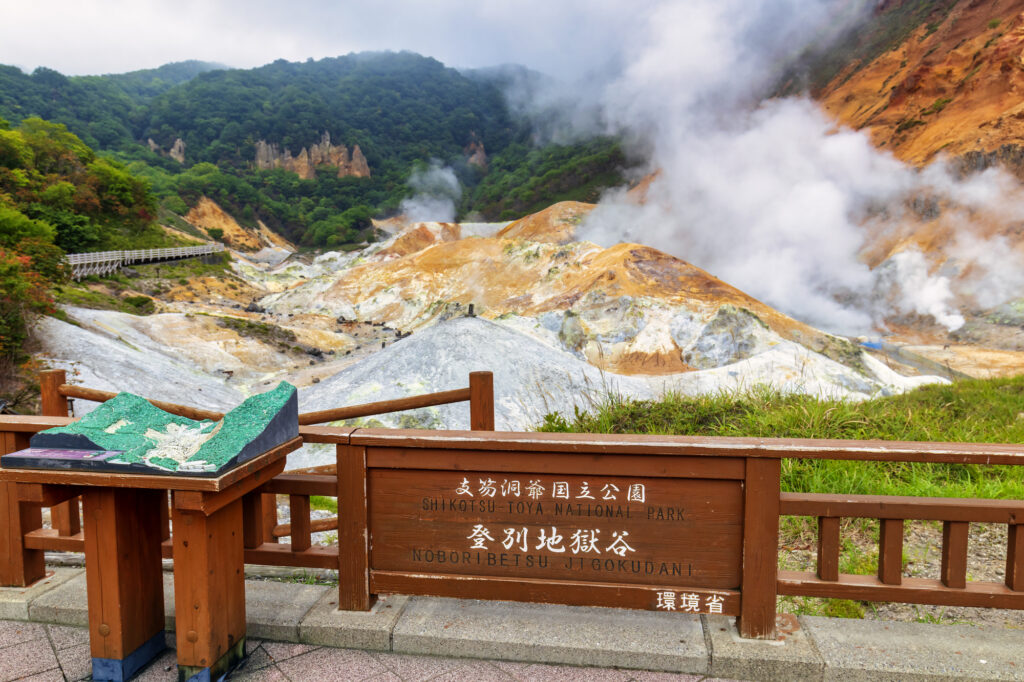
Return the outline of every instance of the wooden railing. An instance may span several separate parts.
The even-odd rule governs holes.
[[[190,247],[182,247],[134,250],[122,250],[67,254],[66,261],[71,268],[73,279],[78,280],[90,275],[105,275],[116,271],[125,265],[136,263],[186,258],[222,252],[226,248],[221,242]]]
[[[777,594],[942,605],[1024,609],[1024,501],[883,496],[851,496],[802,493],[774,493],[760,499],[747,516],[752,531],[769,537],[777,531],[779,515],[817,518],[817,568],[815,572],[775,571],[775,556],[768,552],[761,564]],[[754,471],[774,469],[774,490],[778,491],[778,461],[786,458],[1024,466],[1024,445],[766,439],[494,433],[492,381],[489,373],[473,373],[468,389],[300,415],[303,442],[335,444],[339,462],[359,447],[385,447],[396,456],[427,448],[441,467],[483,471],[497,466],[495,456],[504,452],[538,452],[537,466],[556,471],[564,454],[625,455],[635,457],[637,466],[661,467],[670,455],[692,462],[699,457],[746,466],[748,480]],[[360,535],[359,520],[346,515],[353,513],[351,492],[365,486],[352,471],[331,465],[284,473],[243,498],[245,558],[247,563],[316,568],[338,568],[343,583],[354,575],[349,540]],[[0,584],[25,585],[43,575],[43,551],[81,551],[83,545],[76,499],[18,499],[14,484],[0,483]],[[469,399],[472,428],[486,433],[356,429],[315,425],[321,422]],[[60,371],[42,374],[43,405],[44,417],[0,417],[0,454],[27,447],[30,434],[68,421],[67,397],[108,400],[113,394],[67,385]],[[1001,583],[967,580],[967,545],[971,522],[1005,524],[1008,529],[1005,578]],[[902,568],[904,525],[907,520],[942,521],[943,525],[941,574],[932,578],[905,577]],[[841,519],[879,519],[880,529],[877,575],[840,574]],[[340,529],[338,518],[310,519],[311,495],[337,499],[345,522]],[[156,402],[163,409],[190,417],[220,418],[218,413]],[[328,546],[312,543],[313,532],[339,531],[339,542]],[[277,498],[287,494],[291,518],[284,524],[277,518]],[[41,506],[51,507],[51,528],[42,528]],[[164,543],[164,556],[171,556],[170,542]],[[165,540],[171,530],[164,521]]]
[[[338,530],[338,518],[310,519],[310,496],[338,498],[336,464],[285,473],[243,499],[245,562],[252,564],[333,569],[338,567],[338,546],[313,545],[311,533]],[[80,497],[40,500],[19,499],[13,484],[0,483],[0,585],[27,585],[43,575],[43,551],[81,552],[85,548],[80,523]],[[320,426],[315,424],[431,406],[469,401],[471,429],[492,431],[494,427],[493,378],[491,372],[472,372],[467,388],[300,415],[300,433],[305,443],[345,444],[352,429]],[[0,455],[25,448],[32,433],[73,421],[68,416],[68,398],[105,402],[118,394],[67,384],[64,370],[56,370],[40,373],[42,417],[3,417],[0,423]],[[223,413],[153,400],[149,401],[162,410],[194,419],[221,420]],[[278,523],[277,495],[288,495],[290,523]],[[172,557],[169,517],[163,518],[164,558]],[[41,507],[50,507],[51,528],[43,528]],[[290,543],[280,543],[282,537],[290,537]]]
[[[888,601],[940,605],[1024,609],[1024,501],[940,498],[782,493],[780,514],[790,516],[817,517],[817,572],[780,571],[778,583],[778,594],[849,599],[863,601]],[[1005,524],[1008,532],[1004,583],[967,580],[968,535],[971,522]],[[904,526],[906,520],[942,521],[943,525],[940,575],[936,578],[905,578],[902,571]],[[840,573],[840,521],[845,518],[878,519],[879,539],[877,573],[873,576]]]

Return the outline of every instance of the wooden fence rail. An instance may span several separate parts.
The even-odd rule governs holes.
[[[1024,609],[1024,501],[940,498],[782,493],[780,509],[781,515],[817,517],[817,568],[816,573],[781,571],[778,582],[780,594],[849,599],[865,601],[892,601],[927,604]],[[1004,583],[967,580],[968,535],[971,522],[1006,524],[1008,533]],[[904,578],[902,570],[904,526],[906,520],[942,521],[943,525],[940,575],[936,578]],[[839,570],[841,540],[840,523],[843,518],[878,519],[880,530],[876,576],[841,574]]]
[[[456,481],[463,476],[552,477],[628,482],[627,476],[689,496],[692,481],[718,481],[733,501],[720,503],[743,533],[734,568],[723,558],[723,569],[697,585],[708,599],[722,599],[719,612],[737,615],[744,636],[771,637],[777,594],[945,605],[1024,609],[1024,501],[779,493],[779,463],[785,458],[1024,465],[1023,445],[525,433],[494,433],[492,381],[489,373],[473,373],[468,389],[300,415],[302,441],[335,445],[336,464],[282,473],[243,499],[245,561],[249,563],[312,568],[336,568],[339,572],[339,604],[350,609],[368,608],[375,593],[404,590],[408,593],[644,607],[655,586],[621,582],[543,580],[527,575],[503,577],[499,574],[456,576],[385,565],[388,561],[403,562],[409,558],[369,547],[368,538],[405,524],[413,515],[391,511],[392,502],[419,503],[441,494],[425,492],[433,480]],[[83,544],[78,503],[71,488],[59,498],[20,497],[14,484],[0,482],[0,584],[25,585],[42,576],[44,551],[81,551]],[[430,431],[338,428],[316,424],[386,411],[469,400],[473,431]],[[113,394],[67,385],[61,371],[42,374],[43,417],[0,417],[0,455],[26,447],[31,433],[67,422],[67,398],[109,399]],[[968,581],[966,548],[972,522],[1004,524],[1008,529],[1005,578],[1002,582]],[[933,578],[907,578],[901,569],[904,525],[908,519],[943,522],[941,571]],[[877,574],[868,576],[839,573],[842,518],[879,519],[880,529]],[[817,519],[817,566],[814,572],[778,571],[778,524],[780,515]],[[312,520],[310,497],[336,498],[340,516]],[[218,413],[156,402],[162,409],[192,417],[219,418]],[[336,530],[339,542],[326,546],[312,543],[312,533]],[[283,524],[277,517],[277,497],[287,495],[290,518]],[[437,533],[442,524],[430,522],[401,533]],[[51,507],[51,528],[42,527],[42,506]],[[387,503],[370,500],[369,490],[390,496]],[[708,536],[709,548],[725,536]],[[173,530],[164,520],[164,539]],[[643,526],[629,526],[637,538]],[[168,540],[163,555],[174,553]]]
[[[338,546],[312,545],[311,533],[338,530],[338,518],[310,519],[310,496],[337,497],[336,464],[316,468],[324,473],[286,472],[256,491],[245,496],[243,503],[246,563],[333,569],[338,567]],[[85,544],[80,522],[80,498],[69,494],[63,499],[32,500],[18,499],[12,484],[0,483],[0,585],[26,585],[42,575],[42,551],[82,552]],[[493,380],[490,372],[472,372],[467,388],[300,415],[300,434],[305,442],[334,444],[345,441],[352,429],[315,426],[319,423],[437,405],[470,402],[470,427],[475,430],[494,430]],[[13,423],[0,423],[0,455],[27,447],[29,437],[37,431],[68,422],[68,397],[104,402],[115,397],[116,393],[67,384],[65,371],[55,370],[40,373],[42,417],[19,418]],[[156,407],[187,418],[220,420],[222,413],[150,399]],[[277,495],[288,495],[290,523],[278,523]],[[163,519],[165,559],[173,555],[168,517]],[[42,528],[41,508],[50,507],[51,528]],[[282,537],[290,537],[291,543],[280,543]]]

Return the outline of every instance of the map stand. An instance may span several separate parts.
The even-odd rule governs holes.
[[[170,490],[173,497],[174,588],[179,682],[217,680],[245,658],[246,625],[244,592],[242,498],[284,470],[286,454],[302,446],[298,436],[215,478],[81,471],[0,468],[0,481],[17,482],[21,499],[41,500],[45,507],[81,495],[83,503],[89,633],[94,680],[127,680],[164,650],[165,623],[161,569],[161,516]]]

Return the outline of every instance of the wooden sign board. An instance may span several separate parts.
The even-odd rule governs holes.
[[[576,457],[575,466],[562,467],[567,473],[530,473],[524,466],[536,453],[525,456],[523,472],[515,472],[516,453],[492,453],[492,458],[505,460],[502,465],[480,470],[417,469],[418,457],[406,450],[402,467],[370,468],[366,473],[370,591],[639,608],[679,612],[739,615],[743,549],[744,489],[741,477],[715,478],[677,477],[658,470],[629,475],[634,458],[613,455]]]

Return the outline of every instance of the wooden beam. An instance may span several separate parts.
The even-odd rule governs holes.
[[[339,609],[365,611],[371,608],[372,602],[369,585],[369,540],[366,449],[361,447],[338,445],[337,450],[337,467],[338,473],[337,494],[339,509],[338,547],[346,549],[344,553],[339,552],[338,562],[339,582]]]
[[[1014,609],[1024,609],[1024,592],[1014,592],[1002,583],[973,581],[967,583],[965,589],[951,589],[943,585],[940,580],[924,578],[904,578],[899,585],[884,584],[874,575],[862,575],[840,574],[838,582],[822,581],[809,572],[779,571],[778,593],[783,595],[885,602],[897,602],[935,605]]]
[[[1024,524],[1009,524],[1008,529],[1007,558],[1005,576],[1005,583],[1009,589],[1020,592],[1024,592]]]
[[[968,545],[969,523],[960,521],[952,522],[947,520],[943,525],[943,532],[941,562],[941,581],[946,587],[962,589],[966,587],[966,578]]]
[[[261,488],[264,493],[291,495],[314,495],[332,497],[337,494],[337,475],[321,475],[295,474],[291,472],[285,472],[275,477]]]
[[[493,384],[493,374],[489,372],[471,372],[469,376],[470,410],[470,429],[476,431],[493,431],[495,427]]]
[[[311,425],[381,414],[466,401],[470,400],[470,388],[454,390],[404,398],[299,414],[299,425]]]
[[[817,574],[820,579],[831,581],[838,580],[839,570],[840,538],[840,519],[836,517],[818,517],[817,569]]]
[[[959,498],[937,498],[901,496],[846,495],[804,493],[781,493],[781,514],[789,516],[829,516],[851,518],[862,518],[1012,523],[1014,519],[1024,518],[1024,501]]]
[[[902,578],[902,563],[904,523],[902,519],[880,519],[879,551],[877,576],[881,582],[888,585],[900,585]]]
[[[290,536],[292,549],[299,552],[304,551],[311,546],[310,509],[309,497],[301,495],[289,495],[289,510],[291,522]]]
[[[146,400],[154,406],[166,412],[196,420],[205,420],[218,421],[224,418],[224,413],[188,406],[150,399]],[[78,398],[98,402],[105,402],[115,397],[117,393],[66,384],[62,384],[59,388],[60,395],[67,397]]]
[[[45,576],[44,551],[26,546],[24,539],[25,534],[38,530],[42,527],[41,507],[37,504],[20,502],[17,483],[0,481],[0,586],[10,586],[25,587]],[[0,453],[16,452],[28,446],[28,433],[0,432]]]
[[[338,526],[338,517],[332,517],[321,519],[311,519],[309,526],[311,532],[320,532],[337,530]],[[284,537],[292,535],[292,524],[279,524],[273,530],[273,536],[276,538]]]
[[[780,464],[779,460],[759,459],[748,459],[746,463],[747,471],[744,490],[744,526],[743,531],[741,605],[738,624],[741,637],[763,639],[775,639],[777,569],[778,552]]]

